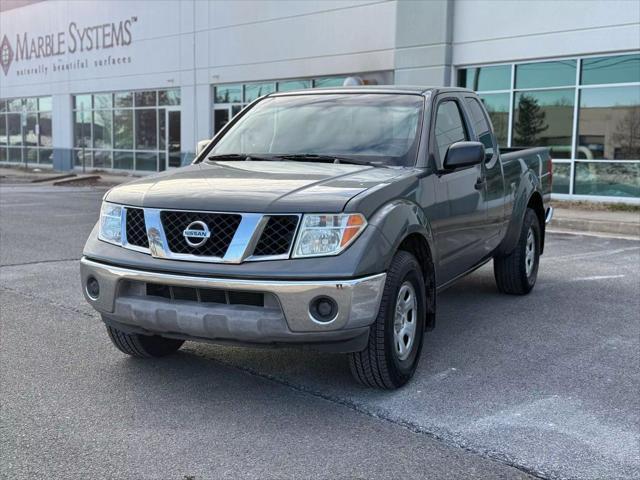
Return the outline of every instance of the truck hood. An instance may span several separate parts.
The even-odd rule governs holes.
[[[403,168],[379,168],[358,165],[305,162],[229,161],[231,162],[200,163],[140,179],[114,188],[108,192],[105,199],[111,202],[143,207],[172,209],[275,213],[340,212],[351,198],[370,188],[383,185],[402,173]]]

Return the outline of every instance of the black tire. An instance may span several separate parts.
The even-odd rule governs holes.
[[[107,332],[112,342],[121,352],[134,357],[145,358],[162,357],[174,353],[181,347],[184,342],[183,340],[171,339],[158,336],[151,336],[126,333],[111,326],[107,326]]]
[[[510,254],[494,258],[494,274],[497,286],[500,291],[507,294],[520,295],[528,294],[533,288],[536,282],[539,264],[541,237],[541,227],[537,216],[533,210],[528,208],[525,214],[518,242],[515,248]],[[533,256],[531,268],[527,272],[527,249],[529,230],[533,235]]]
[[[404,251],[398,251],[394,257],[389,268],[377,318],[371,327],[368,344],[363,351],[349,354],[350,369],[355,379],[365,386],[382,389],[396,389],[408,382],[414,373],[420,358],[425,322],[426,290],[420,265],[413,255]],[[408,281],[412,285],[416,301],[416,312],[413,316],[415,333],[407,358],[401,359],[395,343],[394,326],[396,305],[400,291]]]

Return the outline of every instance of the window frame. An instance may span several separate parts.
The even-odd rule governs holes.
[[[442,103],[449,101],[453,101],[458,109],[465,133],[466,141],[470,141],[472,129],[470,129],[469,122],[466,111],[462,105],[462,96],[454,92],[445,92],[440,94],[435,98],[434,105],[431,112],[431,119],[429,124],[434,127],[430,128],[429,141],[429,146],[430,153],[433,157],[436,163],[436,170],[442,174],[446,174],[473,167],[474,165],[453,170],[446,170],[444,167],[444,158],[440,158],[439,150],[436,139],[436,123],[438,111]]]

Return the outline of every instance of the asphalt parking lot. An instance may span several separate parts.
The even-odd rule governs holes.
[[[527,297],[502,296],[496,291],[490,265],[479,270],[439,296],[437,327],[427,338],[416,379],[397,392],[370,391],[353,383],[343,356],[292,350],[247,349],[188,343],[172,358],[141,361],[124,357],[110,343],[96,313],[83,301],[78,282],[78,263],[83,243],[96,220],[103,189],[2,186],[0,192],[0,478],[420,478],[625,478],[640,478],[640,241],[565,234],[550,234],[535,291]]]

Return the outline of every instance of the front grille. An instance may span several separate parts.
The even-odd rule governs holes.
[[[202,303],[210,303],[253,306],[264,307],[264,293],[245,291],[229,291],[218,289],[187,287],[165,285],[146,283],[146,296],[150,296],[159,297],[172,300],[181,300],[192,301]]]
[[[224,257],[226,252],[241,221],[241,215],[233,214],[205,213],[194,212],[162,211],[160,215],[169,248],[174,253],[214,257]],[[204,244],[198,247],[192,247],[186,241],[183,235],[184,230],[194,221],[202,221],[207,225],[210,231],[210,236]]]
[[[140,247],[148,248],[149,246],[143,210],[138,208],[126,208],[126,229],[127,243]]]
[[[270,217],[257,244],[253,253],[254,256],[260,256],[283,255],[289,252],[298,222],[298,217],[294,215],[279,215]]]

